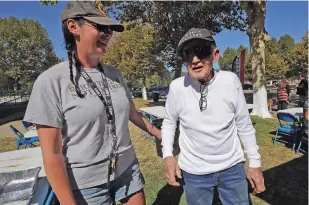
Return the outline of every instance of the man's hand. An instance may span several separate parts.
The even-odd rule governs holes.
[[[247,177],[250,182],[251,186],[252,186],[253,192],[254,195],[265,191],[266,187],[265,189],[264,179],[261,168],[250,168],[249,166],[248,170]]]
[[[165,158],[164,161],[165,174],[168,180],[168,183],[173,186],[177,187],[181,185],[176,181],[176,177],[175,176],[179,177],[177,178],[182,178],[181,173],[181,171],[178,165],[176,158],[173,156],[172,156]]]

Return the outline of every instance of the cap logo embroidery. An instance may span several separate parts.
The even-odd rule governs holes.
[[[97,8],[104,17],[107,17],[107,14],[105,10],[104,9],[102,2],[98,1],[95,1],[96,8]]]

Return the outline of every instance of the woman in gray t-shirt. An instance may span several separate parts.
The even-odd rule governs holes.
[[[114,31],[121,32],[125,29],[121,24],[107,17],[101,3],[74,1],[68,3],[62,14],[63,31],[68,55],[68,61],[62,62],[50,68],[40,75],[34,85],[25,116],[24,120],[36,124],[43,156],[45,170],[49,181],[60,203],[66,205],[99,204],[110,205],[117,200],[127,204],[141,205],[145,204],[143,189],[144,180],[139,168],[134,149],[131,143],[128,124],[129,120],[137,126],[160,139],[160,131],[149,123],[146,119],[143,119],[134,106],[131,95],[121,74],[116,68],[101,64],[100,60]]]

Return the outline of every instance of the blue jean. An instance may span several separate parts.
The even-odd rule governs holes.
[[[244,163],[240,163],[225,170],[216,173],[204,175],[194,175],[183,171],[184,187],[185,194],[188,205],[211,205],[213,201],[214,188],[217,187],[221,201],[225,205],[249,205],[248,184],[246,178],[246,174],[244,168]]]
[[[73,194],[78,205],[113,205],[115,201],[118,201],[127,197],[133,194],[142,190],[145,182],[142,174],[140,171],[138,162],[131,167],[127,170],[118,178],[111,182],[110,187],[107,187],[107,184],[103,184],[98,186],[79,190],[73,190]]]

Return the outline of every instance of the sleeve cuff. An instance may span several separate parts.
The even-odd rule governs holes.
[[[173,153],[172,148],[167,150],[163,148],[162,150],[163,158],[164,159],[168,157],[173,156]]]
[[[252,168],[257,168],[261,167],[261,160],[259,159],[251,159],[247,160],[249,161],[249,167]]]

